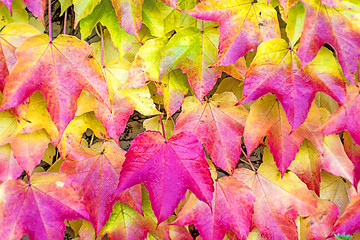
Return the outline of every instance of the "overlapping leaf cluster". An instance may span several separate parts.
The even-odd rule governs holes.
[[[335,239],[335,234],[355,235],[360,229],[360,196],[357,192],[360,178],[360,92],[358,87],[360,50],[360,1],[353,0],[155,0],[59,0],[63,16],[74,11],[75,25],[80,27],[81,37],[60,34],[53,39],[52,32],[45,34],[47,0],[0,0],[0,89],[1,93],[0,120],[0,239],[18,239],[27,234],[30,239],[62,239],[66,226],[82,239],[101,239],[106,235],[110,239],[192,239],[189,229],[192,224],[200,235],[198,239]],[[134,110],[149,118],[143,124],[147,130],[136,137],[127,151],[120,148],[118,140]],[[257,170],[249,163],[249,169],[239,167],[239,159],[246,160],[259,145],[263,148],[262,163]],[[84,40],[95,31],[100,40],[89,45]],[[93,133],[92,139],[87,143],[82,136],[89,128]],[[25,6],[35,17],[29,19]],[[104,141],[93,143],[94,136]],[[219,178],[218,171],[228,175]]]

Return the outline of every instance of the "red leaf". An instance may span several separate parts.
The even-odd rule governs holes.
[[[118,140],[120,136],[124,131],[127,123],[130,117],[134,113],[134,108],[127,99],[118,95],[114,95],[114,100],[112,106],[112,112],[110,112],[108,108],[103,104],[99,102],[97,102],[94,110],[95,116],[101,121],[110,137],[118,143]]]
[[[269,239],[298,239],[298,234],[295,222],[298,213],[301,216],[307,216],[316,212],[317,204],[312,192],[307,189],[306,185],[302,182],[291,172],[285,173],[283,178],[277,170],[275,166],[266,163],[262,163],[257,173],[244,168],[236,169],[233,176],[242,181],[251,188],[256,199],[254,206],[253,224],[259,229],[261,234]]]
[[[167,141],[160,132],[152,131],[147,131],[138,135],[133,141],[129,150],[126,154],[126,159],[120,174],[119,186],[118,193],[130,187],[143,182],[148,191],[152,207],[159,223],[163,222],[166,219],[173,213],[179,203],[184,198],[187,188],[191,191],[201,200],[210,205],[212,198],[213,186],[212,181],[202,146],[191,132],[182,132],[173,136]]]
[[[351,200],[351,201],[343,213],[336,222],[333,229],[333,233],[338,234],[336,233],[342,234],[344,233],[348,235],[351,235],[359,231],[360,231],[360,227],[359,223],[360,219],[360,194],[359,194]]]
[[[88,213],[85,207],[71,185],[72,181],[71,177],[64,174],[44,173],[32,175],[29,184],[19,180],[11,180],[0,185],[0,235],[1,239],[21,239],[23,235],[28,234],[30,240],[44,239],[63,239],[65,228],[64,219],[73,220],[83,218],[88,219]]]
[[[192,194],[179,213],[176,220],[176,221],[171,224],[187,225],[194,224],[199,231],[200,236],[204,239],[222,240],[227,232],[231,230],[241,239],[246,239],[249,233],[253,211],[253,203],[255,199],[250,189],[240,181],[232,177],[223,177],[215,182],[215,189],[212,202],[212,210],[205,203],[200,201]]]
[[[276,15],[276,11],[272,7],[262,3],[254,3],[254,1],[238,0],[228,1],[230,0],[203,0],[194,9],[184,12],[190,15],[201,20],[217,22],[220,24],[219,52],[218,61],[212,66],[224,65],[228,65],[236,62],[241,57],[251,51],[255,50],[261,42],[271,39],[280,37],[280,32]]]
[[[332,134],[340,132],[346,130],[348,130],[351,136],[356,144],[360,144],[360,121],[358,121],[360,113],[358,109],[360,104],[360,99],[359,88],[352,84],[347,83],[347,89],[346,104],[338,107],[327,120],[323,126],[317,130],[325,134]]]
[[[120,169],[125,159],[125,151],[110,142],[107,142],[103,144],[101,151],[80,147],[73,149],[64,162],[61,168],[61,172],[69,174],[75,178],[74,185],[77,192],[83,199],[89,211],[90,219],[94,226],[96,235],[97,236],[101,229],[108,219],[112,209],[112,204],[115,200],[115,193],[118,183]],[[139,198],[134,200],[137,204],[130,204],[134,201],[127,203],[131,206],[141,212],[141,194],[139,194]],[[121,194],[132,200],[129,190]],[[141,188],[137,190],[141,192]]]
[[[281,39],[274,39],[263,43],[259,46],[257,54],[249,68],[246,75],[244,90],[244,98],[242,103],[250,102],[270,92],[274,93],[282,104],[293,130],[300,126],[306,118],[312,103],[315,97],[317,91],[321,91],[327,94],[340,103],[345,103],[345,87],[342,79],[334,77],[333,78],[327,77],[319,78],[315,73],[320,71],[313,66],[317,71],[313,72],[311,68],[307,66],[301,68],[300,60],[289,46],[285,40]],[[326,72],[321,74],[326,75]]]
[[[326,239],[331,234],[333,226],[338,217],[339,211],[336,205],[330,201],[317,198],[318,204],[319,212],[314,214],[307,217],[301,218],[300,222],[301,234],[301,238],[303,235],[305,239]]]
[[[245,122],[247,115],[247,110],[240,106],[234,106],[237,100],[234,94],[228,92],[220,94],[216,94],[208,101],[204,104],[202,104],[194,97],[187,97],[183,105],[182,111],[177,120],[175,128],[175,133],[183,131],[191,131],[204,146],[209,153],[213,162],[219,167],[225,171],[231,174],[235,168],[241,153],[241,137],[243,134]]]
[[[358,186],[358,182],[360,181],[360,146],[355,143],[347,131],[345,131],[343,136],[344,140],[344,148],[347,155],[351,161],[354,165],[354,185],[355,187]]]
[[[107,86],[100,67],[93,56],[90,46],[85,42],[81,41],[75,37],[64,35],[59,35],[54,41],[50,42],[47,35],[43,34],[32,37],[27,39],[22,42],[16,51],[17,61],[5,84],[4,95],[4,99],[1,106],[1,110],[18,106],[20,104],[34,92],[38,90],[42,93],[47,101],[47,108],[51,116],[61,135],[69,122],[73,119],[76,109],[77,101],[82,89],[90,92],[101,102],[109,106]]]
[[[298,50],[298,54],[304,66],[305,65],[314,59],[321,47],[326,43],[330,44],[334,48],[339,62],[344,72],[344,76],[353,82],[355,81],[354,74],[357,70],[360,56],[360,32],[353,21],[347,17],[346,13],[347,9],[342,9],[332,8],[323,4],[320,0],[301,0],[305,7],[306,11],[304,29],[301,36]]]

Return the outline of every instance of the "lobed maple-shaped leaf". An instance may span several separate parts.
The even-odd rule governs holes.
[[[175,69],[180,68],[182,72],[187,73],[189,83],[196,97],[201,101],[206,94],[211,91],[215,84],[217,79],[221,76],[223,70],[219,67],[209,68],[216,60],[217,54],[217,49],[215,43],[217,40],[218,35],[218,30],[211,27],[207,28],[202,31],[198,28],[190,27],[181,30],[174,35],[166,45],[162,52],[159,65],[160,69],[160,77]]]
[[[284,39],[273,39],[263,43],[259,47],[255,58],[252,62],[246,74],[244,90],[244,96],[242,103],[253,101],[270,92],[274,93],[281,103],[286,113],[288,119],[293,129],[299,127],[305,120],[317,92],[320,91],[326,93],[339,103],[345,103],[345,87],[342,78],[331,77],[333,75],[324,76],[329,70],[324,67],[321,69],[322,65],[313,65],[314,71],[309,67],[301,68],[301,64],[300,60]],[[323,78],[318,77],[316,74],[318,72],[322,74]],[[322,60],[320,55],[318,62]]]
[[[253,203],[255,199],[251,191],[244,183],[233,177],[223,177],[215,181],[215,190],[213,194],[212,208],[200,201],[192,194],[187,201],[178,214],[176,221],[171,224],[187,225],[194,224],[198,230],[202,239],[207,239],[222,240],[227,232],[231,230],[241,239],[246,239],[249,233],[253,211]]]
[[[347,91],[346,100],[346,105],[340,105],[331,115],[324,124],[318,131],[327,134],[332,134],[347,130],[350,134],[356,144],[360,144],[360,135],[359,131],[360,125],[359,121],[356,120],[359,119],[359,113],[358,107],[360,103],[360,99],[359,88],[352,84],[346,84]]]
[[[272,7],[262,3],[255,3],[251,0],[208,0],[204,1],[201,1],[194,9],[184,12],[198,19],[209,21],[218,22],[220,26],[219,29],[220,31],[218,61],[212,66],[224,65],[228,65],[236,62],[239,58],[256,49],[261,42],[280,37],[280,32],[277,19],[276,12]]]
[[[132,141],[131,146],[126,155],[125,162],[120,173],[119,186],[117,192],[120,192],[137,184],[143,183],[148,191],[152,207],[159,223],[163,222],[166,219],[173,213],[179,203],[184,198],[187,188],[191,191],[201,200],[209,204],[211,203],[213,188],[212,180],[210,174],[203,149],[201,145],[193,134],[189,132],[181,132],[173,136],[167,141],[160,132],[152,131],[147,131],[140,134]]]
[[[119,23],[120,27],[124,29],[127,33],[132,35],[138,39],[139,41],[139,38],[138,33],[141,27],[142,23],[142,5],[144,1],[145,0],[111,0],[113,6],[115,10],[115,13]]]
[[[2,93],[4,86],[6,78],[16,62],[15,50],[20,44],[23,40],[29,37],[40,34],[39,30],[30,25],[23,23],[10,23],[1,30],[0,37],[0,90]]]
[[[115,192],[117,188],[120,170],[125,158],[125,151],[110,142],[105,142],[102,146],[101,151],[82,147],[74,148],[67,157],[62,166],[60,171],[73,176],[75,180],[74,182],[74,186],[77,192],[82,198],[89,212],[91,222],[94,227],[97,236],[109,217],[112,209],[112,204],[116,198]],[[121,194],[130,199],[127,203],[135,209],[141,212],[141,194],[139,194],[140,199],[133,199],[129,190]],[[141,193],[140,186],[136,186],[134,190]]]
[[[212,160],[218,167],[231,174],[235,168],[241,153],[241,136],[243,135],[244,127],[248,112],[241,106],[234,106],[237,100],[233,93],[226,92],[221,94],[216,94],[209,100],[202,104],[194,97],[187,97],[182,106],[182,111],[177,120],[175,128],[175,133],[178,133],[182,131],[189,131],[193,133],[204,146],[206,150],[210,155]]]
[[[342,68],[345,77],[355,83],[354,73],[357,71],[360,55],[360,28],[353,23],[352,19],[347,16],[344,12],[349,10],[345,8],[333,8],[326,5],[319,0],[301,0],[305,7],[306,14],[304,27],[297,52],[299,57],[304,65],[313,60],[321,47],[326,43],[330,44],[336,52],[337,58]]]
[[[249,158],[252,152],[262,141],[265,136],[267,136],[270,150],[279,169],[283,174],[295,158],[301,144],[304,139],[307,138],[322,152],[322,140],[323,136],[314,132],[321,123],[320,119],[314,120],[320,116],[317,113],[316,108],[310,112],[309,118],[309,122],[307,122],[293,132],[284,112],[279,102],[274,95],[268,94],[258,99],[251,107],[249,115],[246,121],[244,133],[244,142],[246,146],[248,156]]]
[[[73,180],[71,177],[64,174],[47,173],[33,174],[28,184],[20,180],[10,180],[0,185],[0,235],[1,239],[21,239],[23,235],[28,234],[30,240],[39,239],[63,239],[65,228],[64,219],[73,220],[81,218],[89,219],[87,210],[79,197],[75,192],[71,185]]]
[[[256,199],[254,206],[253,224],[258,228],[261,234],[269,239],[298,239],[298,234],[295,222],[297,214],[304,217],[316,212],[317,203],[310,190],[307,189],[306,185],[297,178],[295,174],[289,172],[282,175],[273,165],[266,163],[262,163],[256,174],[248,169],[240,168],[235,170],[233,176],[243,182],[251,188]]]
[[[76,107],[76,102],[80,94],[82,89],[90,92],[101,102],[109,106],[107,86],[100,67],[97,63],[89,46],[87,43],[79,40],[75,37],[64,35],[60,35],[50,43],[47,35],[43,34],[32,37],[24,40],[16,50],[17,61],[5,84],[4,93],[4,98],[1,107],[2,110],[18,106],[20,104],[34,92],[38,90],[43,94],[47,102],[47,108],[61,136],[69,122],[74,118]]]
[[[19,177],[23,171],[22,167],[20,166],[16,160],[13,155],[13,153],[9,144],[4,145],[0,146],[0,183],[5,182],[9,180],[13,180]]]

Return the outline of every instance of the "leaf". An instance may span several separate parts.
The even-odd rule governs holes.
[[[338,135],[329,135],[324,137],[324,154],[321,158],[321,164],[323,169],[335,175],[336,176],[340,176],[345,178],[348,180],[354,185],[354,166],[353,164],[346,154],[342,143]]]
[[[327,172],[323,171],[322,171],[321,175],[320,192],[320,197],[323,199],[327,199],[335,203],[338,207],[340,213],[341,215],[344,211],[345,207],[349,204],[350,200],[350,190],[351,184],[343,178],[335,176]]]
[[[360,122],[355,120],[358,119],[358,113],[359,115],[358,107],[360,103],[360,99],[359,88],[351,84],[347,84],[346,86],[347,90],[346,103],[347,104],[338,106],[338,107],[327,120],[325,123],[318,131],[327,134],[332,134],[347,130],[350,134],[356,144],[360,144],[360,135],[358,130],[360,127]]]
[[[63,239],[65,228],[64,219],[73,220],[83,218],[88,219],[88,214],[84,205],[79,197],[71,186],[72,178],[64,174],[47,173],[33,174],[29,183],[26,183],[19,179],[8,181],[0,185],[0,236],[4,239],[20,239],[23,235],[28,234],[30,240],[37,239]]]
[[[16,160],[13,155],[13,153],[9,144],[5,144],[7,145],[0,146],[0,183],[5,182],[9,180],[13,180],[18,178],[21,174],[23,170]]]
[[[164,106],[167,116],[171,116],[175,114],[180,108],[184,100],[184,96],[189,92],[190,87],[187,80],[187,76],[181,73],[182,72],[178,69],[170,72],[161,78],[160,86],[158,88],[159,93],[164,96]]]
[[[226,92],[224,93],[215,95],[208,101],[202,104],[194,97],[187,97],[183,105],[183,109],[177,120],[177,123],[175,127],[175,133],[178,133],[182,131],[190,131],[197,136],[199,140],[204,146],[206,150],[210,155],[212,160],[218,167],[231,174],[235,168],[241,153],[241,136],[243,135],[245,120],[247,116],[247,111],[241,106],[234,106],[237,100],[235,96],[232,93]]]
[[[300,218],[300,235],[301,239],[326,239],[332,233],[332,229],[335,222],[336,222],[339,211],[337,207],[333,202],[325,200],[318,198],[317,203],[320,212],[314,214],[307,217]]]
[[[321,164],[320,157],[321,155],[316,149],[308,140],[304,140],[303,144],[301,146],[299,151],[296,156],[294,160],[289,167],[290,170],[298,176],[300,180],[304,182],[307,186],[309,190],[313,190],[319,197],[320,193],[321,169]]]
[[[345,131],[343,135],[344,143],[344,149],[347,155],[353,164],[354,166],[354,186],[358,186],[358,182],[360,181],[360,146],[355,143],[347,131]]]
[[[305,17],[305,9],[303,4],[299,2],[291,8],[287,8],[289,9],[288,14],[288,19],[287,23],[286,28],[287,35],[291,44],[291,47],[294,47],[297,42],[301,36],[303,30]],[[294,4],[297,1],[293,1]]]
[[[348,235],[351,235],[355,233],[360,231],[360,228],[358,223],[359,221],[360,214],[359,209],[360,200],[360,196],[358,193],[355,198],[351,199],[351,201],[347,206],[342,214],[338,219],[335,224],[333,228],[333,233],[337,234],[339,233],[340,234],[344,233]]]
[[[117,17],[119,25],[123,29],[129,34],[133,35],[135,37],[139,40],[139,38],[138,33],[142,24],[142,5],[144,1],[145,0],[122,0],[118,1],[114,0],[111,0],[113,6],[115,10],[116,17]]]
[[[17,62],[14,67],[6,82],[4,92],[4,98],[1,106],[1,110],[16,107],[37,90],[43,94],[47,102],[47,108],[61,136],[69,122],[73,119],[76,109],[76,102],[83,88],[93,94],[99,101],[109,106],[107,86],[101,71],[100,67],[97,63],[89,46],[84,42],[77,39],[77,38],[65,35],[59,35],[54,41],[50,42],[47,35],[43,34],[32,37],[23,41],[16,51]]]
[[[130,187],[143,182],[149,193],[151,203],[159,224],[171,215],[176,208],[178,204],[185,195],[187,188],[191,191],[201,200],[210,205],[213,189],[211,177],[202,147],[194,135],[189,132],[182,132],[175,135],[166,141],[160,132],[148,131],[140,134],[134,139],[130,148],[126,154],[126,159],[120,174],[118,193]]]
[[[166,74],[175,69],[180,68],[183,73],[187,73],[189,83],[197,98],[201,101],[206,94],[213,88],[217,79],[222,75],[222,69],[218,67],[208,68],[216,61],[217,53],[216,55],[217,49],[214,43],[218,37],[218,30],[214,28],[207,28],[203,31],[196,28],[190,27],[179,31],[169,41],[162,52],[159,65],[160,69],[160,77],[162,77]]]
[[[21,110],[17,109],[17,113],[22,116],[23,116],[24,120],[20,119],[17,129],[17,134],[27,134],[36,132],[40,130],[45,129],[49,135],[51,140],[54,144],[58,143],[59,139],[59,133],[46,108],[47,107],[45,99],[41,93],[37,91],[31,95],[29,99],[30,101],[23,104],[27,107]]]
[[[243,182],[251,188],[256,199],[254,206],[253,224],[259,229],[261,235],[271,239],[298,239],[298,234],[295,220],[298,214],[304,217],[316,212],[317,205],[316,200],[312,194],[307,188],[305,184],[298,179],[295,174],[288,172],[283,175],[277,171],[276,167],[266,163],[262,163],[256,174],[248,169],[240,168],[235,170],[233,176]]]
[[[145,86],[151,81],[158,81],[160,76],[159,63],[162,51],[166,44],[166,39],[160,38],[154,38],[156,39],[151,39],[145,42],[143,46],[139,50],[136,55],[134,61],[132,62],[130,67],[127,81],[126,81],[123,86],[136,88]]]
[[[319,72],[324,75],[335,71],[330,68],[317,69],[320,67],[312,66],[318,71],[314,71],[306,66],[302,70],[300,60],[289,46],[285,40],[281,39],[275,39],[262,43],[259,47],[255,58],[251,64],[247,72],[245,81],[243,103],[253,101],[262,96],[270,92],[274,93],[282,104],[293,130],[300,126],[306,118],[312,102],[315,98],[316,92],[321,91],[327,94],[340,103],[345,103],[345,87],[341,78],[331,77],[319,77],[315,74]]]
[[[44,16],[45,8],[46,10],[47,1],[45,0],[23,0],[28,9],[31,11],[34,16],[40,19],[44,26],[45,26]]]
[[[4,3],[0,3],[0,27],[4,27],[4,26],[13,22],[19,22],[28,23],[28,15],[26,10],[25,9],[26,7],[22,0],[14,0],[12,4],[11,8],[6,7],[5,2],[6,1],[1,1]]]
[[[188,14],[201,20],[218,22],[220,26],[219,49],[218,60],[212,66],[227,65],[232,64],[249,52],[255,50],[261,42],[280,37],[280,32],[276,15],[276,11],[272,7],[262,3],[253,3],[253,1],[245,0],[218,1],[214,0],[208,0],[200,2],[194,9],[185,12]]]
[[[65,158],[70,153],[72,149],[79,147],[81,142],[82,136],[83,134],[88,128],[92,130],[96,136],[102,139],[110,139],[104,127],[100,121],[96,117],[93,112],[90,112],[74,118],[70,123],[64,132],[63,136],[58,145],[58,147],[62,157]]]
[[[60,172],[74,176],[74,187],[76,191],[82,198],[89,212],[91,222],[94,226],[96,235],[98,235],[101,229],[108,219],[112,209],[112,203],[115,199],[115,192],[117,188],[120,170],[125,158],[125,151],[110,142],[107,142],[102,145],[101,151],[80,147],[73,149],[67,157],[62,166]],[[139,199],[134,199],[136,204],[134,207],[141,211],[141,194]],[[125,191],[122,195],[130,195],[129,191]],[[134,204],[128,203],[132,206]]]
[[[120,57],[123,57],[125,53],[129,51],[132,48],[136,41],[134,37],[127,33],[120,27],[116,18],[115,11],[112,5],[110,0],[103,0],[96,6],[91,14],[84,18],[80,22],[80,28],[81,36],[83,40],[90,35],[94,27],[98,27],[96,25],[99,21],[102,25],[106,26],[111,36],[111,39],[116,47],[120,53]]]
[[[96,5],[100,4],[100,0],[71,0],[73,1],[75,16],[75,26],[77,25],[80,20],[92,13],[92,12]]]
[[[306,11],[304,29],[300,41],[298,51],[298,55],[301,60],[303,65],[305,65],[314,59],[320,48],[326,43],[330,44],[335,51],[339,62],[342,68],[345,77],[355,83],[354,73],[357,71],[360,55],[360,29],[343,13],[347,9],[337,8],[333,8],[325,5],[319,0],[301,0],[305,7],[305,13]]]
[[[61,5],[61,11],[60,16],[64,14],[63,13],[73,4],[73,1],[71,0],[59,0],[59,1]]]
[[[159,116],[155,116],[155,117],[144,120],[143,125],[146,130],[150,130],[162,132],[162,127]],[[171,137],[173,136],[174,126],[174,124],[172,120],[168,119],[162,119],[165,131],[166,138],[167,140]]]
[[[0,145],[3,145],[10,142],[14,135],[17,128],[18,124],[17,120],[11,115],[7,112],[5,111],[1,111],[0,114]]]
[[[110,137],[118,143],[118,140],[120,136],[124,131],[127,123],[130,117],[134,113],[134,108],[125,97],[115,96],[114,101],[112,105],[112,112],[109,111],[108,108],[99,102],[98,101],[94,110],[96,117],[101,121]]]
[[[149,230],[148,224],[145,218],[133,209],[124,203],[118,202],[114,204],[112,212],[108,221],[100,233],[99,236],[103,237],[106,233],[109,239],[131,239],[135,240],[140,239],[138,240],[146,239],[147,234]]]
[[[240,239],[244,239],[248,236],[251,223],[251,219],[253,212],[253,203],[255,199],[250,189],[240,181],[233,177],[224,177],[215,181],[215,190],[213,194],[212,208],[200,201],[192,194],[177,216],[177,220],[171,224],[187,225],[194,224],[199,231],[200,235],[203,239],[207,239],[222,240],[227,232],[231,229]]]
[[[14,154],[14,156],[23,170],[25,170],[30,175],[35,168],[40,162],[44,154],[45,149],[47,148],[50,141],[48,134],[43,130],[28,134],[17,134],[12,140],[10,144]]]
[[[41,33],[36,29],[30,25],[23,23],[12,23],[7,25],[1,30],[0,37],[0,70],[1,68],[0,77],[0,91],[3,91],[5,80],[9,73],[12,69],[16,61],[15,51],[22,41],[27,38]]]
[[[287,168],[294,159],[304,138],[299,133],[299,129],[291,134],[291,127],[287,120],[285,114],[275,96],[268,94],[258,99],[251,107],[248,118],[247,117],[244,132],[244,141],[247,151],[248,158],[253,151],[262,141],[265,135],[267,136],[270,149],[277,166],[283,175]]]
[[[153,0],[148,0],[143,2],[142,9],[143,14],[142,15],[143,19],[143,23],[149,28],[151,35],[160,38],[165,36],[163,15],[161,13],[160,6],[158,5],[163,4],[159,1]]]
[[[188,9],[186,10],[193,8],[198,2],[195,0],[180,0],[173,2],[171,1],[173,0],[162,0],[162,2],[158,2],[162,17],[164,18],[164,29],[165,33],[168,33],[174,30],[176,32],[180,31],[182,29],[189,27],[193,27],[197,26],[197,24],[198,20],[195,18],[187,14],[181,12],[177,9],[183,8],[181,9]],[[180,4],[182,7],[178,6]]]

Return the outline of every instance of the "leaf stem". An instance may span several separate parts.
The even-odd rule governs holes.
[[[67,19],[67,8],[64,13],[64,25],[63,34],[66,35],[66,31]]]
[[[100,30],[101,46],[102,51],[101,54],[102,54],[101,56],[101,60],[102,62],[101,63],[103,68],[105,67],[104,60],[104,43],[103,32],[102,27],[99,23]]]
[[[26,173],[28,183],[30,186],[30,176],[27,171],[25,171]]]
[[[161,115],[159,113],[158,115],[160,119],[161,127],[162,125],[163,136],[165,139],[166,140],[165,130]]]
[[[242,148],[243,147],[239,147],[241,148],[241,151],[246,158],[250,165],[252,169],[256,174],[257,172],[257,171],[250,160],[247,156],[247,155]]]
[[[92,136],[89,144],[89,148],[91,148],[92,145],[94,140],[94,137],[95,135],[93,131]]]
[[[51,11],[51,0],[48,0],[48,22],[49,34],[49,38],[51,44],[52,42],[52,26]]]

